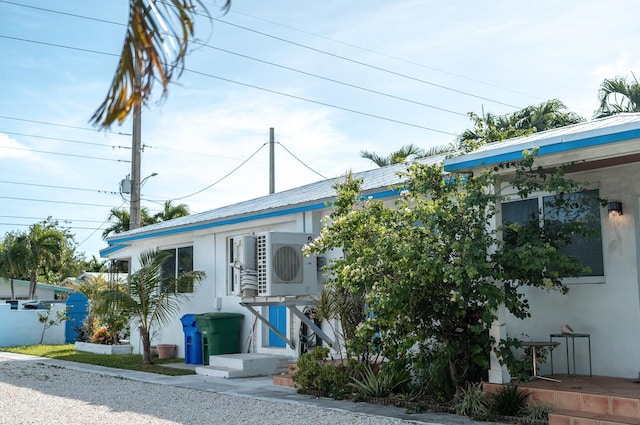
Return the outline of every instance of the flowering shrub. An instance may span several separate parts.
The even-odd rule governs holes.
[[[351,357],[367,361],[372,356],[380,356],[401,367],[407,362],[416,370],[418,353],[436,349],[446,358],[453,385],[458,388],[486,377],[492,340],[488,332],[500,306],[519,319],[530,317],[529,305],[520,288],[528,286],[567,292],[561,278],[576,275],[584,270],[578,261],[562,252],[561,248],[571,241],[574,235],[586,234],[589,230],[583,220],[553,223],[553,228],[541,226],[538,216],[519,226],[507,226],[513,237],[506,241],[501,238],[501,228],[495,226],[497,207],[505,198],[496,188],[511,187],[519,198],[526,198],[535,193],[555,193],[557,214],[572,217],[585,215],[586,205],[577,203],[564,194],[581,191],[588,183],[578,183],[564,177],[562,166],[549,171],[534,165],[535,153],[525,152],[523,161],[504,164],[471,176],[450,174],[445,181],[442,166],[412,163],[404,175],[403,191],[393,208],[382,202],[363,198],[360,192],[362,182],[348,174],[344,181],[336,184],[337,195],[330,218],[313,245],[306,247],[305,253],[323,254],[339,248],[343,255],[330,261],[326,267],[327,285],[331,290],[345,293],[356,299],[361,299],[364,310],[359,323],[349,323],[341,319],[344,343]]]
[[[91,338],[91,342],[99,344],[110,344],[108,345],[114,344],[117,342],[114,337],[113,333],[109,328],[105,326],[101,326],[95,330]]]

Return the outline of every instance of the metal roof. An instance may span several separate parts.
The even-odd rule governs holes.
[[[69,288],[57,285],[53,285],[42,283],[37,283],[37,289],[53,289],[55,293],[71,293],[76,290],[73,288]],[[28,281],[17,279],[13,279],[14,286],[21,286],[26,287],[30,286],[30,281]],[[9,285],[11,280],[5,278],[0,278],[0,284],[4,284]]]
[[[640,113],[625,113],[560,128],[535,133],[531,135],[485,145],[473,152],[444,160],[445,171],[459,171],[494,164],[505,161],[521,159],[523,151],[538,147],[540,155],[573,151],[574,150],[628,140],[640,137]]]
[[[523,151],[538,147],[540,155],[567,152],[584,148],[640,138],[640,113],[627,113],[537,133],[524,137],[488,144],[471,153],[451,158],[441,155],[419,160],[426,164],[444,163],[445,171],[461,171],[493,164],[521,159]],[[303,186],[199,213],[124,232],[108,238],[109,247],[101,251],[101,255],[107,255],[124,247],[123,243],[135,240],[189,231],[269,217],[322,209],[330,201],[335,197],[334,184],[345,177],[341,176],[308,184]],[[362,190],[365,194],[375,197],[391,196],[390,187],[402,183],[397,173],[406,169],[406,164],[396,164],[353,174],[363,180]]]
[[[107,239],[108,243],[112,245],[133,240],[175,233],[177,228],[183,231],[195,230],[201,228],[241,221],[248,221],[275,215],[281,215],[303,211],[315,210],[325,208],[325,203],[335,198],[336,193],[333,187],[336,182],[343,180],[344,176],[336,178],[324,180],[308,184],[303,186],[203,212],[186,216],[120,233]],[[352,174],[355,178],[363,179],[362,191],[368,195],[390,196],[389,190],[392,186],[400,184],[402,180],[398,176],[398,172],[406,170],[406,164],[396,164]],[[420,162],[431,164],[441,163],[446,156],[439,155],[419,160]],[[101,255],[106,255],[118,248],[113,249],[107,248],[101,251]]]

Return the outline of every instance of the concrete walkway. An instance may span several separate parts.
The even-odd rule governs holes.
[[[282,403],[311,406],[338,411],[398,419],[412,423],[435,424],[476,425],[482,424],[468,418],[455,415],[439,413],[407,413],[406,409],[402,408],[365,403],[356,403],[349,401],[342,401],[299,394],[292,388],[273,385],[271,377],[264,377],[229,379],[217,378],[200,375],[194,375],[172,376],[110,368],[79,363],[4,352],[0,352],[0,358],[18,362],[30,362],[83,372],[122,378],[130,380],[159,385],[178,387],[239,397]],[[190,365],[178,365],[176,367],[194,367]]]

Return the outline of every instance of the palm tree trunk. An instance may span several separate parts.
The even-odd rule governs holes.
[[[142,341],[143,349],[143,359],[142,364],[152,364],[151,356],[150,333],[148,329],[141,327],[140,326],[139,330]]]
[[[30,299],[34,299],[36,295],[36,287],[37,285],[36,274],[35,270],[33,270],[30,275],[29,300]]]
[[[14,300],[15,300],[14,280],[14,279],[15,278],[11,277],[10,279],[11,297],[12,302]]]

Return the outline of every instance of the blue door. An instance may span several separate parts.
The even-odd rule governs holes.
[[[67,313],[68,318],[65,324],[65,343],[72,343],[76,340],[77,330],[81,328],[88,314],[88,299],[86,295],[77,292],[70,295],[66,301]]]
[[[268,309],[268,318],[270,323],[280,332],[284,335],[287,335],[286,328],[286,306],[269,306]],[[279,337],[269,328],[268,335],[268,347],[286,347],[286,342]]]

